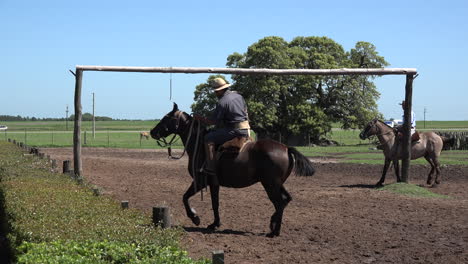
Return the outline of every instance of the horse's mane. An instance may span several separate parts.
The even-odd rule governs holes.
[[[389,128],[394,129],[394,128],[390,126],[381,120],[379,119],[376,120],[378,121]]]

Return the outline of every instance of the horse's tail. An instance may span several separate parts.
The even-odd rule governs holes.
[[[312,165],[312,162],[306,157],[293,147],[288,147],[288,154],[290,158],[290,161],[293,161],[294,166],[294,170],[297,175],[304,176],[312,176],[315,172],[315,170]]]
[[[448,137],[439,135],[443,142],[443,149],[449,149],[449,148],[454,146],[455,144],[455,137]]]

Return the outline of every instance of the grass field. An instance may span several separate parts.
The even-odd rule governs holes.
[[[82,122],[82,134],[81,141],[84,147],[140,148],[160,148],[153,139],[140,139],[139,131],[148,131],[154,127],[157,121],[97,121],[95,138],[92,134],[92,122]],[[342,162],[374,164],[383,164],[383,156],[382,151],[376,149],[372,140],[359,140],[359,130],[341,130],[336,128],[327,135],[328,139],[338,142],[341,146],[321,147],[297,147],[301,152],[310,157],[332,158]],[[3,125],[7,125],[9,130],[0,132],[0,140],[13,139],[31,146],[44,147],[73,147],[73,122],[69,122],[67,132],[65,122],[53,121],[47,122],[37,121],[35,122],[0,122]],[[441,157],[441,164],[468,165],[468,151],[444,151]],[[468,121],[426,121],[426,127],[431,127],[435,130],[442,130],[446,129],[459,130],[468,129]],[[411,162],[417,164],[427,164],[423,158]],[[183,148],[181,141],[177,140],[174,145],[175,148]]]

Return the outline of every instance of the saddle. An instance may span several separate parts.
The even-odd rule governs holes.
[[[414,131],[416,132],[412,135],[411,136],[411,143],[417,143],[420,139],[419,133],[418,131]],[[403,133],[400,131],[397,132],[397,137],[399,141],[402,141],[403,137]]]
[[[217,148],[217,156],[216,160],[218,160],[223,153],[238,154],[243,151],[244,146],[248,143],[255,141],[250,137],[236,137],[224,143]]]

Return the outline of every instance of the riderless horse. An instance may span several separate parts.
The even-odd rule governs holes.
[[[150,134],[149,132],[148,132],[140,132],[140,141],[144,136],[148,141]]]
[[[272,140],[261,140],[246,143],[241,150],[223,152],[219,154],[216,169],[216,181],[200,172],[205,160],[205,154],[202,141],[207,130],[201,123],[188,114],[179,110],[175,103],[173,110],[165,115],[162,119],[151,131],[152,138],[166,145],[170,145],[164,138],[172,134],[179,135],[189,156],[188,169],[193,181],[183,196],[183,201],[187,215],[196,226],[200,225],[200,218],[190,206],[189,198],[208,185],[210,189],[214,218],[214,222],[207,227],[212,231],[221,226],[219,214],[219,187],[242,188],[250,186],[258,182],[263,186],[275,208],[275,211],[270,220],[270,233],[266,236],[271,237],[280,235],[283,211],[292,198],[283,185],[293,170],[296,174],[304,176],[312,176],[315,171],[310,160],[295,149]]]

